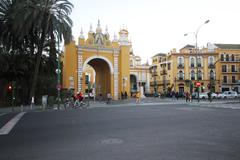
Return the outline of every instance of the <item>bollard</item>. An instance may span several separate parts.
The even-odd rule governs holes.
[[[21,112],[23,112],[23,105],[21,105]]]

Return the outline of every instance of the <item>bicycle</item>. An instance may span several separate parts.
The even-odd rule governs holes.
[[[74,104],[74,108],[77,109],[77,108],[82,109],[86,109],[87,108],[87,104],[83,102],[85,101],[84,100],[78,101],[80,100],[76,100]]]
[[[67,98],[64,104],[64,107],[66,111],[67,109],[68,108],[74,108],[74,104],[73,99],[71,99]]]

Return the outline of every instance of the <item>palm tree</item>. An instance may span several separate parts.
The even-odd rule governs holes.
[[[72,22],[69,16],[72,10],[73,6],[68,0],[2,0],[0,3],[0,25],[1,31],[0,36],[2,41],[8,40],[13,42],[12,38],[13,39],[18,42],[24,42],[29,39],[31,44],[30,46],[31,52],[37,55],[31,90],[30,93],[30,97],[33,97],[35,94],[35,88],[36,86],[41,58],[44,48],[45,43],[50,39],[54,42],[58,41],[59,44],[64,39],[65,43],[69,43],[72,37],[71,26],[72,28]]]

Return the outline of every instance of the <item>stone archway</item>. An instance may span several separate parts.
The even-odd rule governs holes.
[[[104,97],[106,97],[107,93],[112,93],[112,84],[111,80],[113,69],[110,61],[103,57],[97,57],[93,56],[95,57],[89,57],[84,63],[83,68],[83,72],[87,65],[90,65],[95,71],[95,80],[93,88],[94,88],[95,92],[97,97],[101,95]],[[82,89],[85,89],[89,86],[83,85],[85,87]],[[85,77],[85,73],[83,73],[83,77]]]

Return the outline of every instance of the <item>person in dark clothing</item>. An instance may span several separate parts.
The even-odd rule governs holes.
[[[121,99],[124,99],[124,95],[122,91],[121,94]]]
[[[128,97],[126,90],[124,94],[125,99],[129,98]]]
[[[179,96],[179,93],[177,91],[175,94],[176,99],[178,100]]]
[[[186,91],[186,96],[185,94],[186,98],[186,102],[190,101],[189,96],[190,96],[188,91],[187,93]]]
[[[208,95],[208,99],[211,103],[212,101],[211,92],[210,90],[207,94]]]

